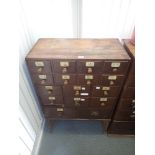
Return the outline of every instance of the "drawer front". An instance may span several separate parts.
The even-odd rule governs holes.
[[[95,97],[117,97],[119,95],[120,91],[120,87],[116,87],[102,86],[93,86],[92,89],[92,96]]]
[[[135,110],[135,100],[133,99],[128,98],[130,99],[121,99],[119,102],[118,106],[118,110],[127,110],[131,111]]]
[[[76,71],[76,61],[74,60],[53,60],[53,66],[52,64],[53,68],[53,72],[55,73],[66,74],[71,73],[75,73]]]
[[[88,97],[66,97],[68,96],[64,97],[64,101],[65,107],[88,107],[88,104],[90,100]]]
[[[125,76],[121,75],[104,75],[100,76],[100,81],[98,82],[102,85],[109,86],[121,86],[123,84]]]
[[[50,95],[52,96],[40,96],[41,100],[43,105],[62,105],[63,103],[63,97],[61,96],[54,96]]]
[[[45,117],[50,118],[50,117],[53,118],[63,118],[64,112],[64,108],[58,107],[60,108],[55,108],[47,106],[43,108],[43,110]]]
[[[114,117],[114,120],[121,121],[134,121],[135,119],[135,111],[133,110],[134,111],[126,110],[117,110],[117,111]]]
[[[29,60],[27,61],[28,67],[31,73],[46,74],[51,74],[51,68],[50,61],[44,60]]]
[[[110,125],[109,129],[108,127],[108,133],[115,134],[134,134],[135,132],[135,122],[112,122]]]
[[[129,64],[129,62],[127,61],[105,61],[104,64],[104,73],[109,74],[121,74],[125,75],[128,70]]]
[[[100,76],[101,75],[96,75],[90,74],[92,75],[88,74],[78,74],[77,77],[77,84],[80,85],[86,85],[99,84]]]
[[[77,62],[77,72],[81,74],[98,74],[103,73],[103,68],[102,70],[103,62],[103,61],[88,60],[86,61],[84,60],[82,61],[83,60]]]
[[[37,85],[36,88],[38,92],[39,96],[50,96],[48,95],[57,96],[62,96],[62,90],[60,86],[44,85],[46,86]]]
[[[51,74],[32,74],[31,76],[34,83],[34,84],[43,85],[52,85],[53,83],[53,78]]]
[[[56,85],[71,85],[69,84],[73,85],[76,85],[76,75],[74,74],[54,74],[53,77],[54,77],[54,81]]]
[[[129,87],[125,88],[122,94],[122,98],[130,98],[134,99],[135,97],[135,87]]]
[[[69,85],[65,85],[67,86],[63,86],[63,92],[64,96],[82,96],[80,97],[90,96],[90,86],[84,85],[75,85],[71,86]]]
[[[114,107],[116,103],[116,98],[106,98],[100,97],[102,98],[97,97],[93,97],[92,96],[91,101],[89,105],[91,107],[99,107],[105,109],[109,109],[113,110]]]

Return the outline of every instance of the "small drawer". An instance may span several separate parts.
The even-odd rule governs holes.
[[[76,75],[74,74],[56,74],[52,75],[54,76],[54,81],[56,85],[71,85],[69,84],[73,85],[76,85]]]
[[[58,107],[60,108],[55,108],[47,106],[43,107],[43,110],[45,117],[50,118],[62,118],[64,115],[64,108]]]
[[[130,62],[126,61],[105,61],[104,64],[104,73],[107,74],[121,74],[125,75],[128,70],[128,69]]]
[[[135,119],[135,110],[130,111],[132,110],[117,110],[116,114],[115,112],[114,120],[121,121],[134,121]]]
[[[124,80],[125,77],[122,75],[103,75],[101,76],[100,77],[100,81],[98,82],[102,85],[109,86],[121,86],[123,84]]]
[[[27,60],[28,67],[31,73],[46,74],[51,74],[51,68],[50,61],[46,60]]]
[[[93,109],[89,109],[89,118],[94,119],[110,119],[112,115],[112,109],[106,110],[108,109],[99,109],[91,108]]]
[[[53,83],[53,78],[51,74],[32,74],[31,76],[34,83],[34,84],[43,85],[52,85]]]
[[[135,87],[128,87],[124,89],[122,94],[122,98],[130,98],[134,99],[135,97]]]
[[[93,86],[92,89],[92,96],[95,97],[117,97],[119,95],[120,91],[120,87],[114,86],[113,87],[107,86]]]
[[[53,60],[53,67],[52,68],[54,73],[59,73],[63,74],[74,73],[76,72],[76,61],[74,60]]]
[[[99,84],[100,75],[86,74],[78,74],[77,77],[77,84],[80,85],[88,85],[88,86],[92,84]]]
[[[106,109],[111,109],[111,111],[114,107],[116,103],[116,98],[112,98],[100,97],[102,98],[97,97],[93,97],[92,96],[91,101],[89,105],[91,107],[98,107]]]
[[[65,107],[88,107],[89,99],[88,97],[66,97],[68,96],[64,97]]]
[[[117,109],[120,110],[129,110],[130,111],[135,110],[135,100],[130,98],[126,99],[121,99],[119,102]]]
[[[63,86],[63,92],[64,96],[78,96],[85,97],[90,96],[90,86],[84,85],[75,85],[71,86],[69,85],[65,85],[67,86]]]
[[[103,61],[90,60],[84,61],[85,60],[81,61],[83,60],[80,61],[80,59],[77,63],[77,72],[81,74],[98,74],[103,73],[102,67],[100,66],[103,66]]]
[[[51,96],[53,95],[49,96],[42,96],[44,95],[40,96],[41,100],[43,105],[63,105],[63,97],[61,96]]]
[[[121,121],[123,122],[118,121],[120,122],[114,121],[110,124],[110,127],[108,129],[108,133],[111,134],[130,134],[128,135],[133,134],[135,133],[135,122],[125,122]]]
[[[47,85],[43,86],[39,85],[36,85],[36,89],[38,92],[39,96],[50,96],[48,95],[57,96],[62,96],[62,90],[60,86]]]

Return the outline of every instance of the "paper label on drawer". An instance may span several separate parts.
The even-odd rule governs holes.
[[[35,66],[39,67],[43,67],[44,66],[44,62],[42,61],[35,61]]]
[[[87,88],[83,87],[80,89],[84,90]]]
[[[78,56],[78,59],[83,59],[85,57],[83,56]]]
[[[110,90],[110,87],[102,87],[102,90]]]
[[[111,65],[111,67],[120,67],[120,64],[122,63],[118,62],[112,62]]]
[[[61,62],[60,61],[60,66],[63,67],[68,67],[69,66],[69,62],[65,61]]]
[[[93,79],[93,75],[85,75],[85,79]]]
[[[59,112],[62,112],[63,110],[63,108],[57,108],[58,113]]]
[[[117,76],[115,75],[111,76],[108,76],[108,79],[111,80],[116,80],[117,78]]]
[[[47,98],[50,100],[55,100],[57,98],[53,97],[51,97],[51,96]]]
[[[62,75],[62,79],[70,79],[70,76],[68,75]]]
[[[45,86],[45,89],[50,90],[54,89],[53,88],[53,86]]]
[[[88,93],[81,93],[81,96],[88,96],[90,94]]]
[[[39,79],[46,79],[46,75],[38,75]]]
[[[81,86],[74,86],[73,89],[76,90],[81,90]]]
[[[96,89],[99,90],[100,90],[100,87],[97,86]]]
[[[81,101],[85,101],[85,99],[81,98]]]
[[[107,101],[107,98],[100,98],[100,101]]]
[[[86,67],[94,67],[94,62],[86,62],[85,66],[86,64]]]

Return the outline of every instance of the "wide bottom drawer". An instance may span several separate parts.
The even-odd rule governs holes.
[[[44,109],[43,110],[45,117],[50,118],[73,118],[94,119],[110,119],[112,114],[112,111],[110,110],[103,110],[95,108],[91,109],[93,108],[85,109],[87,108],[55,108],[47,106],[42,108]]]
[[[133,135],[135,132],[135,122],[122,122],[124,121],[120,122],[115,121],[111,123],[108,129],[108,133],[111,134],[124,134],[129,135],[127,134],[131,135],[129,134]]]

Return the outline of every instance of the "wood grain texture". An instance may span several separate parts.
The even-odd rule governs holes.
[[[120,43],[118,39],[56,39],[52,38],[48,39],[44,38],[45,39],[39,39],[35,45],[29,53],[26,58],[33,59],[33,58],[38,59],[43,59],[41,58],[48,59],[92,59],[92,55],[94,59],[103,59],[108,60],[112,59],[119,60],[130,60],[130,58]]]

